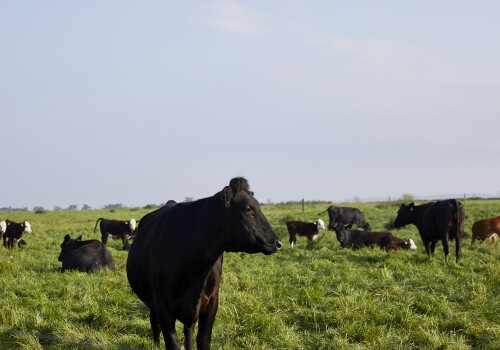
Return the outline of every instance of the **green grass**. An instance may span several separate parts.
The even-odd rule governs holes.
[[[437,246],[435,258],[427,259],[415,226],[391,231],[399,237],[413,238],[419,247],[418,252],[397,252],[388,254],[378,249],[351,250],[339,248],[334,232],[323,231],[317,241],[311,242],[299,236],[295,249],[290,248],[285,222],[290,219],[312,221],[320,217],[328,223],[327,213],[316,215],[328,207],[327,203],[307,204],[303,213],[299,204],[266,205],[262,209],[285,245],[282,251],[271,256],[225,253],[219,310],[213,332],[213,349],[470,349],[500,349],[499,259],[500,247],[486,242],[470,246],[470,239],[464,243],[462,261],[456,265],[453,258],[445,265],[441,244]],[[2,306],[0,310],[0,349],[152,349],[148,310],[131,291],[126,278],[125,267],[127,252],[122,251],[120,241],[109,241],[108,247],[116,262],[116,271],[103,271],[94,275],[77,272],[60,273],[57,258],[64,235],[68,233],[75,237],[83,233],[84,239],[101,238],[93,232],[96,218],[139,219],[152,209],[115,210],[24,212],[0,213],[0,219],[29,220],[34,233],[24,236],[29,245],[11,250],[0,247],[0,283],[2,294]],[[351,205],[361,209],[374,229],[385,231],[393,220],[399,206],[395,203],[356,203]],[[500,201],[468,201],[466,205],[466,233],[476,219],[499,215]],[[178,324],[179,334],[182,338],[182,326]]]

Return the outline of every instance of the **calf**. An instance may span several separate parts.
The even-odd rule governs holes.
[[[84,272],[95,272],[106,267],[111,270],[115,269],[114,259],[110,253],[102,243],[97,240],[88,240],[82,241],[82,235],[75,239],[72,239],[68,233],[64,238],[64,240],[61,245],[61,251],[57,261],[63,262],[62,263],[61,273],[67,270],[76,270]]]
[[[286,223],[287,228],[289,233],[289,241],[293,249],[296,242],[296,236],[307,236],[307,240],[314,240],[319,236],[319,231],[325,229],[324,223],[322,219],[318,219],[312,223],[299,221],[290,221]]]
[[[283,245],[262,212],[259,204],[250,190],[247,180],[243,178],[235,178],[219,192],[210,197],[191,202],[180,203],[170,207],[164,206],[148,214],[141,219],[137,235],[130,248],[126,265],[127,278],[133,291],[150,309],[150,323],[155,344],[159,344],[161,331],[167,349],[181,350],[181,346],[175,327],[176,320],[180,320],[184,326],[185,349],[192,349],[193,328],[198,321],[198,333],[196,339],[198,350],[210,349],[212,329],[218,308],[220,286],[224,252],[238,252],[271,254],[277,252]]]
[[[343,224],[346,228],[350,229],[354,225],[365,230],[370,230],[371,228],[360,210],[356,208],[346,207],[340,207],[331,205],[324,212],[317,214],[320,215],[328,210],[329,220],[328,230],[335,230],[338,224]]]
[[[17,223],[9,220],[5,220],[5,227],[6,225],[5,231],[3,235],[3,245],[8,248],[13,248],[16,243],[19,248],[26,243],[22,238],[24,232],[28,233],[32,232],[31,226],[29,222],[25,221],[21,223]]]
[[[449,240],[455,240],[455,247],[456,263],[459,259],[461,254],[461,241],[464,236],[464,220],[465,214],[463,205],[453,198],[446,200],[431,202],[421,205],[415,205],[411,203],[408,205],[402,204],[398,211],[397,216],[394,222],[394,227],[397,228],[410,224],[414,224],[417,228],[426,250],[426,252],[429,257],[434,254],[435,246],[438,241],[442,241],[445,257],[445,261],[448,262],[449,249],[448,244]]]
[[[500,233],[500,216],[488,218],[477,221],[473,223],[472,228],[472,235],[471,244],[472,246],[476,239],[483,241],[487,238],[490,238],[494,234],[498,235],[495,238],[491,239],[494,245],[496,242],[496,238]]]
[[[103,244],[107,244],[108,235],[118,236],[122,239],[123,249],[127,249],[128,245],[128,241],[131,237],[136,228],[136,223],[135,219],[131,219],[128,221],[116,220],[100,218],[96,222],[94,232],[95,234],[97,226],[100,221],[99,225],[101,233],[101,240]]]
[[[391,242],[395,237],[389,232],[376,232],[370,231],[352,230],[346,229],[343,224],[338,224],[335,228],[337,239],[340,243],[342,248],[351,248],[356,250],[365,247],[372,247],[377,246],[383,248]]]
[[[386,251],[386,252],[402,250],[417,250],[417,247],[412,239],[402,239],[397,237],[393,237],[393,238],[387,241],[383,246],[383,247]]]

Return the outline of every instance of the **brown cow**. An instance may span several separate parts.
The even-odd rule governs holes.
[[[476,221],[472,226],[472,233],[471,246],[475,241],[477,239],[483,242],[486,238],[490,238],[490,239],[494,245],[500,233],[500,216],[488,218]],[[493,238],[491,238],[495,233],[497,236]]]

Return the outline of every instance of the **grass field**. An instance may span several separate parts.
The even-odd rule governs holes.
[[[498,276],[500,255],[500,246],[493,247],[489,242],[477,243],[470,248],[470,238],[464,242],[462,261],[457,265],[451,257],[450,263],[445,264],[441,245],[437,246],[435,258],[428,260],[415,226],[391,231],[398,237],[415,239],[419,252],[397,252],[388,254],[378,249],[351,250],[339,248],[334,232],[324,231],[314,243],[299,236],[295,249],[290,248],[284,221],[293,220],[314,221],[329,203],[306,204],[304,213],[299,204],[265,205],[263,211],[285,244],[281,251],[271,256],[225,253],[219,310],[213,332],[212,349],[492,349],[500,349],[500,280]],[[72,272],[60,273],[60,264],[57,260],[64,235],[68,233],[75,237],[83,233],[84,239],[101,238],[93,230],[97,218],[138,219],[153,209],[108,210],[27,212],[0,212],[0,220],[30,221],[34,233],[25,236],[28,245],[10,250],[0,247],[0,287],[2,298],[0,313],[0,349],[152,349],[148,310],[131,291],[126,278],[125,267],[127,252],[121,250],[120,241],[108,241],[108,247],[116,262],[116,271],[105,271],[95,274]],[[356,203],[349,205],[361,208],[374,230],[386,230],[394,219],[399,205],[395,203]],[[469,234],[472,223],[478,219],[500,215],[500,200],[469,200],[466,204],[466,230]],[[328,218],[325,212],[321,216],[328,224]]]

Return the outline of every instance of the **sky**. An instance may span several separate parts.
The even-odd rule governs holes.
[[[213,196],[237,176],[246,176],[257,199],[263,203],[308,200],[342,201],[378,198],[456,194],[478,194],[500,195],[500,31],[499,1],[297,1],[117,1],[6,1],[0,1],[0,140],[1,144],[0,207],[63,207],[86,204],[96,208],[117,203],[132,207]]]

